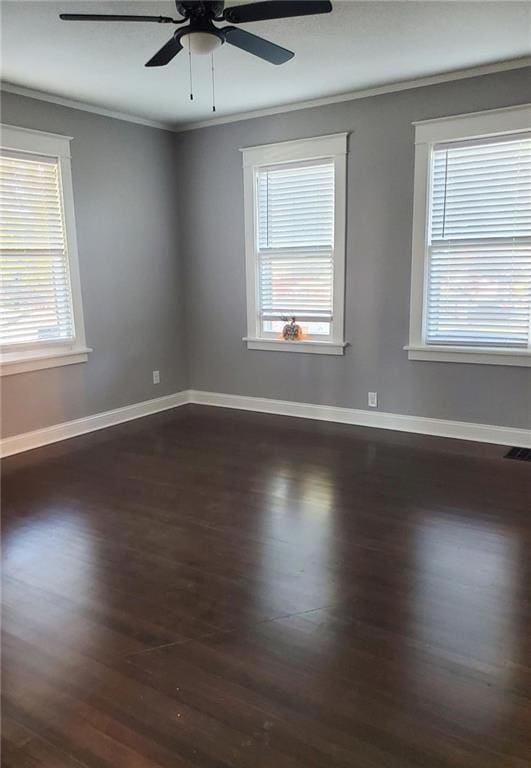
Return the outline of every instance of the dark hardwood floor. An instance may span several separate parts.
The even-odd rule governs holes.
[[[190,406],[7,459],[4,463],[3,502],[4,577],[3,600],[3,767],[8,768],[463,768],[529,768],[531,764],[531,465],[503,459],[505,448],[337,425]]]

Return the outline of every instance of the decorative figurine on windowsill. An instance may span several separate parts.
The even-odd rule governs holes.
[[[297,341],[302,339],[303,334],[302,329],[296,322],[296,318],[292,316],[291,322],[287,323],[283,328],[282,335],[283,339],[287,341]]]

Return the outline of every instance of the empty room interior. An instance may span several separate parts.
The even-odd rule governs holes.
[[[2,765],[6,768],[531,768],[531,1],[348,0],[0,0],[0,327],[2,563]]]

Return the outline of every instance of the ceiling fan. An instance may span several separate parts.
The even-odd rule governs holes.
[[[72,21],[151,22],[165,24],[182,24],[188,21],[187,26],[177,30],[166,44],[146,63],[147,68],[166,65],[184,48],[194,53],[201,54],[211,53],[225,42],[276,65],[282,64],[293,58],[294,53],[265,39],[233,26],[235,24],[291,17],[328,13],[332,10],[332,4],[327,0],[267,0],[225,8],[222,0],[187,0],[180,2],[176,0],[177,12],[184,18],[178,19],[163,16],[60,13],[61,20]],[[229,26],[218,27],[212,22],[229,22]]]

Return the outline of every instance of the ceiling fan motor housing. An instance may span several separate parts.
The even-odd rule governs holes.
[[[224,2],[219,1],[185,0],[182,2],[176,1],[177,11],[186,18],[193,19],[205,18],[209,19],[218,18],[220,19],[224,9]]]

